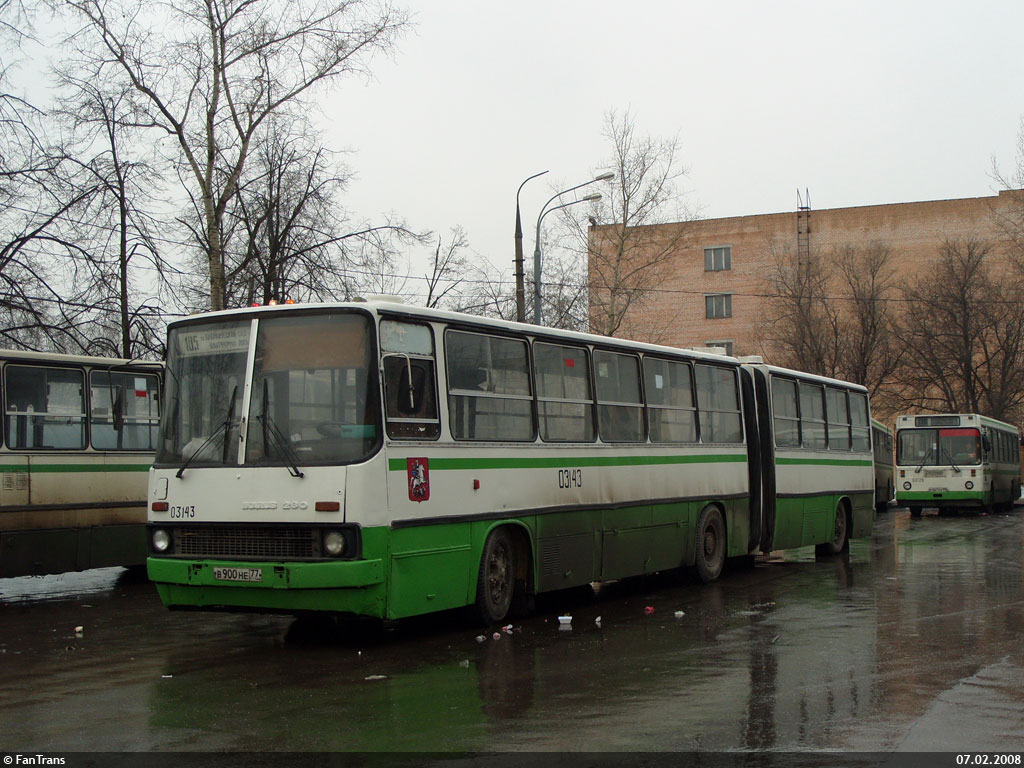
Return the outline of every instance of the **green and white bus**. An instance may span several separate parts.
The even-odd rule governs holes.
[[[886,425],[872,418],[871,424],[875,479],[875,502],[876,510],[881,512],[886,510],[890,501],[895,498],[894,474],[893,435],[892,430]]]
[[[1020,430],[1012,425],[979,414],[900,415],[896,425],[896,463],[897,483],[896,498],[899,505],[908,508],[913,516],[920,516],[924,508],[969,508],[983,512],[993,509],[1009,509],[1020,496],[1021,479],[1020,460]]]
[[[166,408],[149,488],[150,576],[168,607],[285,612],[325,611],[393,619],[474,604],[488,624],[528,605],[536,593],[684,567],[706,582],[717,578],[727,557],[812,545],[836,554],[872,529],[874,493],[867,392],[859,386],[725,357],[378,301],[239,309],[192,317],[169,325]]]
[[[156,446],[162,368],[161,364],[87,356],[0,350],[0,377],[4,414],[0,445],[0,577],[38,575],[111,566],[144,566],[149,551],[146,508],[147,476]]]

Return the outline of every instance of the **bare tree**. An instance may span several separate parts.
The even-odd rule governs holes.
[[[465,251],[468,246],[468,239],[463,229],[457,226],[450,231],[448,243],[444,244],[443,238],[439,236],[434,254],[430,262],[431,272],[425,276],[427,291],[425,306],[433,308],[447,306],[457,310],[461,310],[459,289],[465,282],[469,266]]]
[[[945,241],[932,271],[907,287],[904,294],[905,309],[897,331],[904,353],[898,381],[905,406],[937,411],[978,412],[1003,420],[1020,419],[1024,405],[1024,304],[1017,299],[1024,291],[1024,283],[1008,265],[997,261],[990,243],[974,239]]]
[[[225,238],[227,296],[230,303],[292,299],[304,301],[327,298],[341,282],[341,270],[337,257],[342,213],[336,198],[346,183],[346,174],[335,170],[330,152],[316,142],[316,137],[291,120],[279,117],[267,122],[236,200],[229,210],[232,236]]]
[[[152,154],[136,133],[124,126],[133,119],[134,107],[130,90],[82,78],[65,68],[57,72],[58,83],[67,91],[61,108],[52,114],[65,123],[77,141],[69,153],[69,163],[78,168],[75,181],[80,188],[93,191],[78,219],[64,217],[58,228],[78,245],[74,283],[83,300],[93,305],[92,329],[85,329],[90,337],[86,352],[131,358],[158,353],[163,330],[160,309],[155,298],[155,291],[166,286],[175,270],[164,261],[155,233],[160,228],[151,211],[160,192],[160,175],[146,156]],[[136,274],[145,268],[143,277]]]
[[[202,215],[203,236],[199,243],[208,265],[210,308],[224,308],[228,290],[222,238],[227,212],[238,191],[257,133],[270,116],[287,110],[297,115],[316,89],[351,73],[365,73],[373,53],[390,50],[408,24],[406,14],[385,4],[379,6],[360,0],[69,0],[62,6],[71,8],[86,25],[77,38],[81,55],[89,58],[96,71],[114,68],[139,95],[145,124],[154,126],[173,142],[182,166],[179,177],[188,180],[191,195]]]
[[[685,223],[696,217],[684,205],[683,194],[677,186],[687,171],[680,163],[678,137],[655,137],[638,133],[633,115],[627,111],[620,115],[612,110],[605,115],[603,134],[611,147],[611,155],[605,167],[617,174],[609,189],[599,189],[603,196],[590,210],[581,213],[578,206],[564,209],[564,218],[587,261],[586,279],[561,280],[569,290],[569,296],[558,295],[557,316],[570,318],[577,299],[573,285],[585,284],[590,329],[596,333],[611,336],[625,335],[635,338],[650,336],[650,330],[632,323],[633,314],[641,314],[641,307],[665,278],[667,265],[690,243],[692,235]],[[669,222],[675,222],[679,226],[659,226]]]
[[[876,399],[891,383],[891,378],[899,363],[900,350],[895,338],[893,325],[896,315],[893,302],[895,287],[894,271],[891,265],[891,251],[884,243],[874,242],[860,247],[848,246],[839,250],[834,256],[839,308],[839,350],[837,372],[841,378],[861,384],[867,388],[871,397]]]
[[[762,325],[762,343],[769,359],[779,365],[825,376],[837,376],[842,358],[842,330],[838,303],[829,298],[834,272],[824,254],[814,250],[801,254],[797,250],[780,248],[776,243],[771,243],[769,249],[774,261],[766,280],[770,298],[768,304],[768,322]]]

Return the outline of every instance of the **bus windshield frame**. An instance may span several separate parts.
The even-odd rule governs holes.
[[[900,429],[897,435],[897,456],[896,461],[897,465],[918,467],[931,466],[976,466],[982,463],[981,431],[973,427],[932,427]]]
[[[370,459],[382,446],[382,421],[379,393],[375,323],[371,314],[362,310],[331,310],[257,313],[174,325],[169,330],[167,364],[167,402],[154,466],[167,468],[284,466],[295,472],[298,467],[345,465]]]

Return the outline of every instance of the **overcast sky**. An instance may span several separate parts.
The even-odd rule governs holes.
[[[395,58],[376,60],[371,82],[348,80],[325,100],[328,147],[355,150],[348,160],[357,175],[346,200],[350,208],[371,217],[395,210],[414,226],[442,232],[457,224],[465,228],[473,251],[511,272],[516,188],[525,177],[546,169],[551,173],[527,184],[521,196],[527,255],[540,205],[557,189],[585,181],[610,153],[600,129],[608,109],[631,110],[639,133],[679,137],[687,177],[688,203],[709,218],[795,210],[797,189],[808,189],[814,209],[989,195],[996,190],[989,173],[993,156],[1009,171],[1024,105],[1024,3],[1013,0],[830,1],[622,0],[487,2],[483,0],[414,0],[404,4],[414,13],[415,31],[400,42]]]

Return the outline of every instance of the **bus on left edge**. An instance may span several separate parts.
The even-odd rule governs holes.
[[[0,577],[48,574],[110,566],[143,566],[147,555],[145,497],[148,471],[153,461],[159,418],[163,365],[112,358],[0,350],[0,392],[4,414],[0,453]]]

